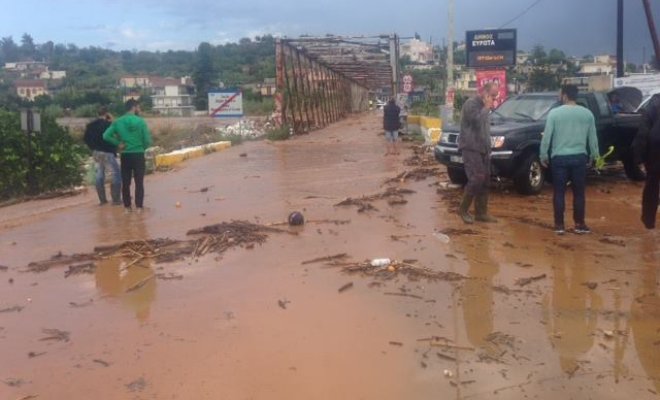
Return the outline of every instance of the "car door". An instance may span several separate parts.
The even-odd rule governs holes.
[[[588,107],[594,115],[598,137],[600,154],[604,154],[610,146],[616,146],[616,142],[617,138],[614,117],[611,111],[610,105],[604,93],[593,93],[584,99],[588,102]]]

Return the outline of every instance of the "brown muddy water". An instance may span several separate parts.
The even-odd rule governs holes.
[[[399,156],[386,157],[377,113],[348,119],[323,130],[282,143],[254,142],[188,162],[176,170],[147,177],[145,214],[124,215],[120,208],[97,206],[94,192],[71,198],[29,202],[0,209],[0,266],[0,306],[0,399],[494,399],[654,399],[660,394],[660,259],[658,236],[644,232],[639,221],[640,185],[623,180],[616,172],[589,180],[587,212],[593,235],[555,237],[551,231],[551,189],[535,197],[517,196],[506,187],[493,189],[491,210],[500,223],[465,227],[454,214],[460,190],[448,187],[443,168],[432,162],[405,165],[413,153],[408,145]],[[235,219],[287,231],[267,233],[264,243],[249,244],[219,232],[224,251],[201,252],[161,264],[148,247],[123,248],[120,258],[94,254],[94,248],[135,240],[166,238],[181,241],[198,240],[186,231]],[[38,273],[27,265],[59,254],[93,258],[53,265]],[[301,210],[309,222],[295,229],[281,223],[292,210]],[[398,260],[397,268],[370,268],[363,262],[377,257]],[[354,205],[335,206],[350,196]],[[342,253],[346,257],[308,262]]]

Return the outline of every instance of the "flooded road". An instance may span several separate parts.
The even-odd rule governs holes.
[[[282,143],[252,142],[187,163],[176,170],[147,177],[144,215],[124,215],[121,209],[97,206],[94,192],[70,198],[25,203],[0,209],[0,266],[0,314],[0,399],[131,399],[622,399],[655,399],[660,395],[660,253],[658,237],[643,231],[639,222],[640,185],[612,176],[592,178],[587,191],[587,222],[594,234],[555,236],[549,228],[552,218],[550,187],[538,197],[520,197],[501,187],[493,192],[491,210],[501,223],[465,227],[454,213],[460,191],[447,186],[444,169],[433,163],[423,167],[439,169],[426,179],[413,172],[421,166],[404,164],[414,153],[407,147],[400,156],[386,157],[377,114],[351,118],[323,130]],[[223,239],[227,249],[166,263],[127,248],[121,257],[98,256],[93,248],[147,239],[190,240],[189,230],[233,220],[280,228],[287,232],[267,232],[264,243],[235,245],[234,237]],[[65,263],[36,272],[27,265],[61,254],[88,257],[88,269],[73,274]],[[294,209],[303,212],[308,223],[295,229],[280,224]],[[390,269],[371,268],[365,260],[387,257],[400,262]],[[316,259],[344,254],[340,262]],[[350,196],[354,205],[336,206]]]

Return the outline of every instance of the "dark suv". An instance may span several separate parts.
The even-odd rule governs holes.
[[[496,177],[512,179],[518,192],[525,194],[536,194],[540,192],[546,179],[546,174],[540,164],[539,151],[546,118],[550,110],[559,105],[559,94],[546,92],[516,95],[511,97],[491,113],[492,174]],[[626,174],[631,180],[644,180],[644,174],[634,162],[631,145],[638,128],[641,118],[639,114],[612,114],[606,93],[592,93],[579,93],[577,103],[589,109],[595,117],[601,155],[605,153],[610,146],[614,146],[614,152],[607,160],[623,160]],[[462,158],[457,142],[460,134],[458,126],[449,124],[444,128],[440,139],[435,148],[435,157],[441,163],[447,166],[448,174],[452,183],[463,184],[467,181]]]

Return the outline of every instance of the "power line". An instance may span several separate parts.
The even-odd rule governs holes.
[[[528,12],[542,1],[543,0],[537,0],[529,6],[523,11],[518,15],[498,28],[499,29],[501,29],[514,22],[518,19],[525,15]]]

